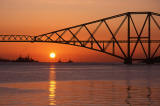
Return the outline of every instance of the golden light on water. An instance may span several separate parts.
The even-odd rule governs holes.
[[[52,106],[56,105],[56,99],[55,101],[56,91],[56,81],[50,81],[49,90],[49,105]]]
[[[56,97],[55,99],[56,95],[56,85],[55,76],[55,72],[53,66],[51,66],[50,71],[50,75],[49,88],[49,106],[55,106],[56,104]]]

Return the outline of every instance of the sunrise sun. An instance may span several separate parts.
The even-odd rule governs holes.
[[[57,55],[53,52],[51,53],[50,54],[50,58],[55,58],[56,56]]]

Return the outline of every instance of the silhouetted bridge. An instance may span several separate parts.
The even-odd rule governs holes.
[[[153,61],[152,61],[155,57],[160,56],[159,54],[160,42],[160,14],[151,12],[129,12],[125,13],[109,17],[94,21],[75,26],[43,34],[37,36],[21,35],[0,35],[0,42],[37,42],[58,43],[65,44],[82,47],[89,49],[94,50],[108,54],[118,58],[124,60],[124,63],[128,64],[132,64],[132,61],[141,60],[145,60],[147,64],[148,63],[153,63]]]

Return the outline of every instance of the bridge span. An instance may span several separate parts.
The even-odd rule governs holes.
[[[81,24],[76,26],[70,27],[55,31],[39,35],[34,36],[26,35],[0,35],[0,42],[36,42],[57,43],[71,45],[81,47],[105,53],[123,60],[125,64],[132,64],[133,61],[144,61],[149,64],[150,64],[154,63],[153,59],[159,56],[160,56],[160,49],[159,51],[160,45],[160,14],[152,12],[126,12],[128,13],[124,13],[109,17],[94,21],[86,23]]]

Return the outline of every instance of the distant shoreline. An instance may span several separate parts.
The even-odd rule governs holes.
[[[18,57],[17,59],[13,60],[6,59],[0,58],[0,62],[38,62],[38,61],[33,59],[28,56],[26,57]]]

